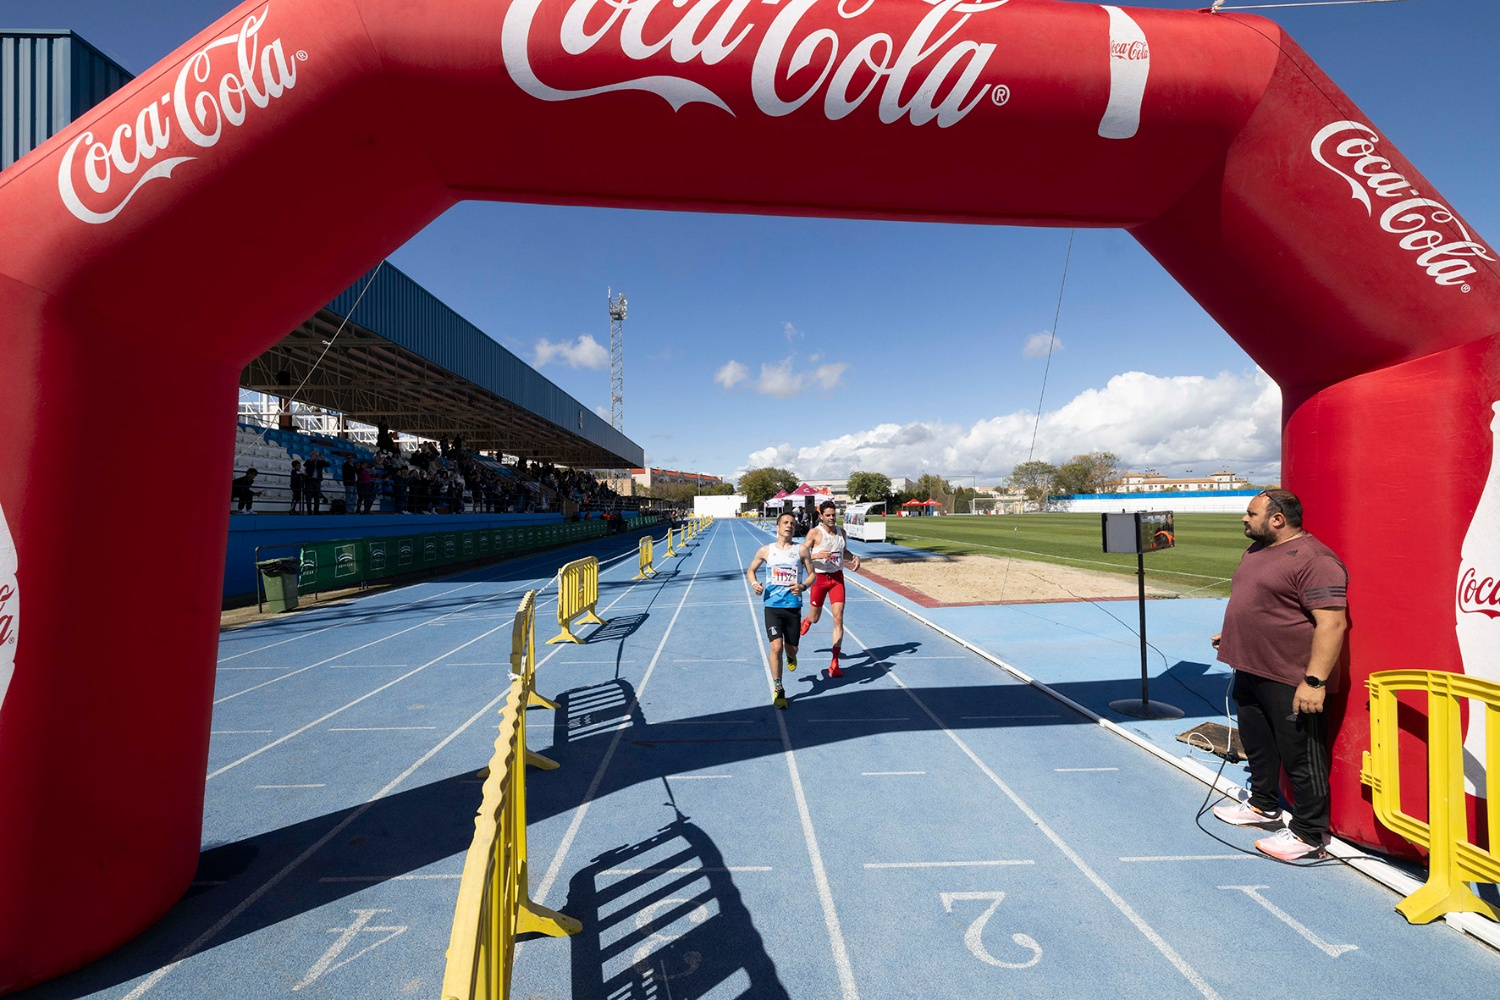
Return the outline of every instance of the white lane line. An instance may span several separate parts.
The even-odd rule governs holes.
[[[989,720],[1014,720],[1037,719],[1050,719],[1061,718],[1059,713],[1046,714],[1004,715],[962,716],[959,718],[964,721]]]
[[[909,717],[879,717],[859,718],[813,718],[808,721],[815,722],[838,723],[860,723],[883,722],[904,722],[909,721]]]
[[[680,659],[672,660],[673,663],[744,663],[749,662],[749,658],[717,658],[715,659]],[[739,602],[735,602],[736,606]]]
[[[661,720],[650,724],[654,726],[663,725],[744,725],[755,724],[757,720],[693,720]]]
[[[1258,890],[1270,888],[1265,885],[1230,885],[1217,887],[1222,890],[1233,890],[1242,891],[1312,944],[1330,957],[1337,957],[1349,951],[1358,950],[1358,946],[1350,944],[1339,945],[1326,942],[1303,924],[1259,894]]]
[[[217,667],[217,670],[222,672],[235,671],[284,671],[292,668],[286,665],[279,666],[223,666]]]
[[[913,661],[938,660],[959,660],[968,659],[968,657],[956,655],[911,655],[897,654],[887,658],[894,662],[903,663]]]
[[[329,664],[330,668],[335,669],[376,669],[380,668],[395,669],[403,669],[407,667],[407,664]]]
[[[137,1000],[190,957],[208,945],[231,923],[284,880],[289,875],[362,816],[380,800],[386,797],[439,752],[476,722],[486,718],[509,694],[508,685],[506,691],[497,696],[390,782],[349,814],[297,857],[255,890],[202,934],[178,953],[169,963],[156,970],[126,995],[125,1000]]]
[[[346,727],[342,728],[330,727],[327,732],[356,732],[389,731],[428,730],[435,730],[437,726],[393,726],[389,727]]]
[[[1035,861],[1031,859],[1001,859],[997,860],[949,861],[868,863],[863,866],[867,869],[907,869],[930,868],[963,867],[1017,866],[1034,865]]]
[[[509,666],[508,662],[504,661],[488,661],[486,662],[450,662],[445,665],[452,666],[475,667],[490,667]]]
[[[472,645],[507,627],[507,625],[500,625],[442,654],[419,667],[388,682],[297,729],[218,769],[207,774],[206,780],[210,780],[282,743],[318,726],[344,711],[402,682],[457,651]]]
[[[852,971],[852,966],[833,899],[831,887],[811,819],[810,812],[783,712],[777,710],[775,714],[805,841],[839,979],[843,1000],[858,1000],[859,995]],[[746,602],[767,680],[771,680],[763,623],[757,619],[753,596],[736,538],[734,548]]]
[[[265,789],[290,789],[313,788],[320,788],[327,787],[325,783],[319,783],[317,784],[263,784],[255,785],[254,788],[258,790]]]
[[[915,775],[926,775],[927,771],[886,771],[884,772],[861,772],[861,776],[892,776]]]
[[[1206,1000],[1221,1000],[1220,996],[1202,976],[1157,932],[1075,851],[1007,784],[954,732],[938,717],[898,675],[891,673],[890,677],[979,769],[1032,823],[1152,944]],[[867,645],[854,637],[846,628],[846,633],[862,646]]]
[[[218,705],[233,699],[336,660],[421,628],[431,622],[423,622],[395,632],[383,635],[376,639],[351,649],[347,649],[301,668],[284,673],[272,679],[215,700],[213,704]],[[507,591],[481,600],[494,600],[511,592]],[[444,617],[459,614],[457,609],[438,617]],[[492,632],[504,627],[503,625],[491,630]]]
[[[210,735],[226,735],[249,734],[267,734],[275,731],[270,729],[263,730],[211,730]]]
[[[1261,860],[1258,854],[1241,853],[1233,854],[1201,855],[1157,856],[1132,856],[1122,857],[1118,860],[1125,863],[1142,862],[1176,862],[1222,860]]]
[[[1119,767],[1082,767],[1078,768],[1054,768],[1054,772],[1059,773],[1080,773],[1111,772],[1118,771]]]
[[[405,609],[476,586],[487,581],[475,581],[465,585],[371,612],[346,621],[337,622],[323,628],[299,634],[232,655],[220,658],[217,662],[222,663],[268,649],[315,636],[336,629],[355,625]]]
[[[699,867],[616,869],[610,869],[599,872],[600,876],[630,876],[644,874],[735,873],[750,872],[769,872],[775,870],[769,866],[731,866],[722,868]]]
[[[722,774],[694,775],[675,774],[666,776],[672,780],[697,780],[720,779],[731,779],[734,775]]]
[[[390,875],[354,876],[336,876],[322,877],[317,880],[321,883],[373,883],[393,881],[461,880],[463,873],[451,874],[412,874]]]
[[[558,877],[565,859],[599,788],[626,729],[631,727],[627,725],[617,729],[582,800],[561,840],[545,875],[539,884],[533,899],[537,904],[544,904],[548,893]],[[678,605],[646,670],[638,687],[624,708],[626,716],[634,711],[644,693],[691,590],[706,559],[700,559]],[[713,547],[711,538],[704,555]]]

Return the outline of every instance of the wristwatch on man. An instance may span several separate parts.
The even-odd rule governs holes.
[[[1310,688],[1320,688],[1324,686],[1324,680],[1314,675],[1308,674],[1304,676],[1304,681]]]

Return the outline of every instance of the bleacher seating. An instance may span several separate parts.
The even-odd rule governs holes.
[[[239,421],[236,427],[234,475],[239,476],[250,466],[259,470],[255,488],[262,494],[255,499],[255,509],[263,513],[287,513],[290,509],[291,497],[289,483],[292,460],[299,460],[305,464],[314,450],[321,452],[331,463],[325,472],[323,490],[325,500],[344,497],[341,476],[345,458],[334,451],[355,455],[355,461],[375,461],[374,449],[354,442],[311,435],[292,430],[263,427]]]

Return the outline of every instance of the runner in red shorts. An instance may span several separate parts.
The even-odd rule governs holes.
[[[846,560],[853,571],[859,571],[860,558],[847,549],[847,537],[841,528],[836,527],[836,507],[832,500],[827,500],[819,505],[819,523],[809,531],[806,541],[815,575],[810,592],[811,614],[801,623],[801,634],[805,635],[810,627],[819,620],[825,600],[831,607],[833,617],[832,658],[828,671],[830,678],[843,676],[839,661],[844,628],[843,622],[846,599],[843,570]]]

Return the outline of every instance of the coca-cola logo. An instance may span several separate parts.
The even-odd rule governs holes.
[[[1150,57],[1149,45],[1144,41],[1111,41],[1111,58],[1129,61],[1149,61]]]
[[[1376,217],[1371,195],[1391,202],[1383,207],[1378,221],[1382,230],[1397,237],[1400,248],[1415,254],[1415,261],[1439,286],[1458,286],[1465,293],[1472,287],[1464,280],[1477,271],[1472,260],[1495,261],[1488,248],[1474,240],[1453,211],[1442,202],[1422,196],[1379,150],[1380,136],[1368,126],[1344,119],[1325,126],[1314,137],[1310,147],[1314,159],[1349,183],[1353,198],[1363,204],[1370,218]]]
[[[0,585],[0,648],[14,645],[16,640],[15,633],[15,616],[10,602],[15,595],[15,589],[8,585]]]
[[[1459,580],[1457,592],[1457,603],[1460,611],[1484,615],[1491,618],[1500,618],[1500,578],[1488,576],[1480,578],[1475,568],[1466,567]]]
[[[208,149],[218,144],[226,127],[242,127],[254,109],[263,109],[297,84],[296,61],[307,59],[304,51],[289,60],[279,37],[262,45],[261,34],[269,13],[269,3],[245,18],[236,30],[214,40],[185,60],[171,90],[144,105],[110,132],[83,131],[68,148],[59,167],[58,186],[63,203],[74,216],[89,224],[105,224],[121,213],[139,189],[153,180],[170,178],[175,168],[198,157],[187,155],[159,156],[171,150]]]
[[[676,73],[614,71],[615,78],[590,87],[566,90],[543,82],[537,74],[533,43],[550,69],[569,57],[581,58],[597,48],[613,57],[614,66],[627,68],[663,54],[685,72],[718,64],[757,33],[749,86],[757,109],[770,116],[786,116],[819,97],[823,114],[830,120],[842,119],[872,99],[883,123],[935,124],[944,129],[965,118],[992,88],[977,82],[997,46],[965,39],[960,32],[973,15],[1002,8],[1009,0],[929,0],[931,7],[903,40],[881,31],[842,33],[826,26],[808,30],[801,20],[821,0],[789,0],[764,24],[746,18],[753,0],[571,0],[552,45],[533,37],[534,21],[545,0],[517,0],[507,11],[501,34],[505,67],[518,87],[539,100],[563,101],[622,91],[654,92],[677,110],[690,103],[706,103],[734,115],[727,102],[705,84]],[[874,0],[839,0],[835,8],[839,19],[854,23],[873,8]],[[816,79],[808,85],[804,70],[816,69]],[[606,63],[595,59],[589,70]]]

